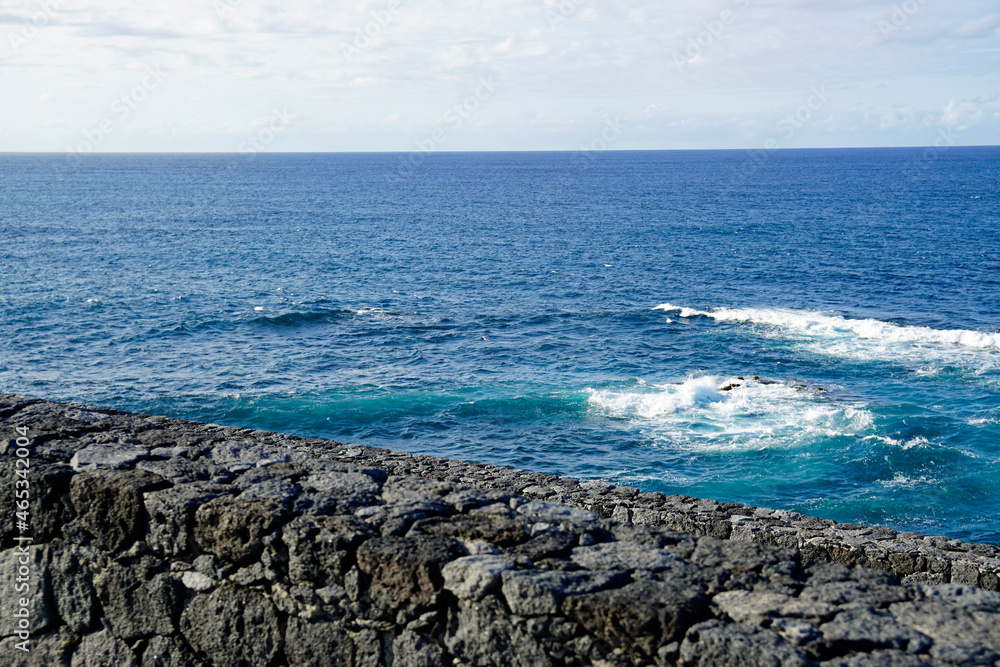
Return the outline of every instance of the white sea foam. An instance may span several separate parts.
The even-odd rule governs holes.
[[[931,443],[928,439],[922,436],[917,436],[908,440],[903,440],[885,436],[872,435],[864,438],[865,441],[875,441],[890,446],[899,448],[903,450],[908,450],[917,447],[922,448],[927,446]]]
[[[355,314],[359,316],[367,316],[377,320],[384,320],[389,319],[392,314],[384,309],[379,307],[373,307],[371,308],[355,310]]]
[[[796,447],[831,437],[862,434],[872,426],[872,416],[863,404],[847,404],[831,399],[824,393],[800,388],[784,383],[766,383],[713,376],[696,376],[676,384],[640,386],[623,390],[589,389],[589,403],[614,417],[633,420],[635,427],[652,439],[679,447],[703,450],[735,450]],[[723,386],[739,384],[728,391],[722,391]]]
[[[667,311],[680,311],[680,317],[706,316],[718,321],[743,322],[768,325],[820,337],[841,337],[847,334],[860,338],[896,343],[937,344],[959,345],[967,347],[985,349],[1000,349],[1000,334],[970,330],[945,330],[916,326],[905,326],[873,319],[854,319],[808,311],[799,311],[780,309],[718,308],[712,311],[700,311],[666,304],[662,304],[655,309]]]
[[[647,418],[652,418],[700,407],[725,400],[725,393],[720,390],[722,384],[714,377],[705,376],[697,378],[691,378],[678,385],[668,385],[658,386],[659,391],[635,392],[623,392],[603,390],[591,390],[590,401],[616,412],[636,415]]]
[[[910,489],[926,485],[937,484],[939,480],[926,477],[927,476],[911,477],[897,472],[891,480],[879,480],[878,483],[882,486],[888,488],[901,488]]]
[[[993,358],[1000,349],[1000,333],[958,329],[935,329],[919,326],[907,326],[871,319],[853,319],[817,312],[780,309],[734,308],[717,308],[711,311],[696,310],[665,303],[655,308],[667,312],[679,312],[680,317],[687,318],[701,316],[724,322],[760,325],[765,328],[761,334],[800,340],[810,349],[821,354],[858,359],[902,359],[925,362],[932,360],[955,362],[971,354],[984,358],[983,351]],[[933,365],[921,368],[924,373],[933,374],[939,370]]]

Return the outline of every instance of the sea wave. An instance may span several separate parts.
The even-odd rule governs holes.
[[[346,309],[318,309],[314,310],[293,310],[272,316],[263,315],[254,318],[250,321],[255,324],[277,327],[294,327],[308,325],[332,323],[356,315],[357,311]]]
[[[876,360],[911,365],[921,374],[938,374],[942,369],[935,364],[992,369],[1000,365],[1000,333],[961,329],[937,329],[921,326],[905,325],[873,319],[857,319],[811,311],[759,308],[717,308],[710,311],[698,310],[664,303],[654,309],[672,313],[677,311],[682,318],[707,318],[720,322],[760,326],[754,332],[765,336],[789,340],[815,354],[863,361]]]
[[[590,404],[613,417],[633,420],[638,428],[654,440],[685,448],[722,450],[784,448],[807,445],[832,437],[860,435],[872,427],[873,417],[864,404],[843,402],[832,398],[818,388],[800,383],[704,375],[690,377],[679,383],[646,386],[640,383],[625,389],[588,389]]]
[[[711,311],[702,311],[664,303],[654,309],[670,312],[678,310],[681,317],[687,318],[701,316],[727,322],[742,322],[768,325],[813,336],[830,338],[852,335],[858,338],[894,343],[953,345],[983,349],[1000,349],[1000,332],[996,333],[959,329],[945,330],[919,326],[902,325],[873,319],[851,319],[836,315],[828,315],[817,312],[779,309],[731,308],[718,308]]]

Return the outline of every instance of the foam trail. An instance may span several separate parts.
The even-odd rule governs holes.
[[[817,354],[865,360],[903,361],[918,364],[943,362],[963,366],[970,363],[985,370],[1000,364],[995,352],[1000,351],[1000,333],[958,329],[933,329],[928,327],[900,325],[873,319],[853,319],[816,312],[781,309],[719,308],[709,311],[696,310],[666,303],[657,306],[656,310],[679,313],[682,318],[704,317],[724,322],[758,325],[767,328],[759,333],[767,336],[784,338],[801,343]],[[919,371],[926,374],[940,372],[940,368],[934,366]]]

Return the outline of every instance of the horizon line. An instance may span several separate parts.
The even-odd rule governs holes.
[[[927,145],[885,146],[860,145],[856,146],[775,147],[705,148],[643,148],[629,149],[615,148],[593,149],[586,147],[571,149],[502,149],[421,151],[420,149],[402,150],[301,150],[278,151],[258,150],[253,151],[179,150],[133,150],[80,152],[67,150],[57,151],[12,151],[0,150],[0,155],[71,155],[75,157],[125,155],[278,155],[381,154],[405,154],[420,153],[425,155],[442,154],[540,153],[635,153],[674,152],[779,152],[857,150],[907,150],[932,149],[944,152],[950,149],[971,149],[1000,148],[1000,144],[974,144],[941,146]]]

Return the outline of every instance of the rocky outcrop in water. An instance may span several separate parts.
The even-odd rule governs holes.
[[[501,468],[0,394],[0,502],[5,520],[0,529],[0,655],[6,664],[87,666],[470,665],[1000,665],[1000,554],[995,547],[850,525],[783,512],[652,493]],[[17,491],[26,489],[28,502],[20,507]]]

